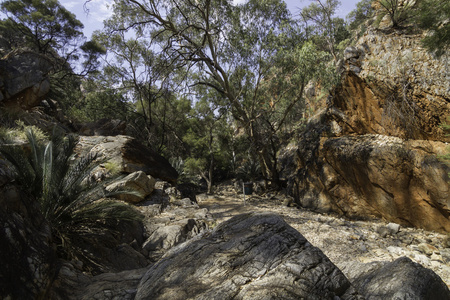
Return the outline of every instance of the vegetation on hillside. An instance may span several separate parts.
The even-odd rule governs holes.
[[[279,151],[298,136],[309,110],[305,95],[307,85],[319,88],[319,93],[326,95],[338,79],[337,70],[345,48],[353,43],[374,21],[376,15],[390,17],[393,27],[415,26],[430,31],[423,43],[438,55],[449,48],[449,1],[423,0],[414,5],[412,1],[388,0],[362,0],[345,20],[336,16],[341,3],[336,0],[314,0],[297,15],[292,15],[283,0],[250,0],[236,6],[229,0],[176,1],[136,0],[120,0],[114,2],[112,15],[88,42],[82,33],[83,24],[56,0],[6,0],[1,3],[0,8],[6,17],[0,21],[1,56],[12,56],[25,49],[40,53],[52,61],[53,67],[50,72],[51,88],[48,98],[56,101],[71,124],[117,119],[127,122],[126,133],[135,137],[164,156],[178,162],[182,180],[198,182],[202,179],[210,192],[216,180],[235,177],[264,179],[276,188],[280,186]],[[14,122],[9,122],[3,132],[14,126]],[[373,4],[377,4],[380,9],[376,12]],[[241,174],[244,169],[253,174]]]

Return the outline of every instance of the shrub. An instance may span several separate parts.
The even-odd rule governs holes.
[[[141,216],[133,207],[123,202],[109,199],[112,194],[107,194],[102,183],[90,179],[92,172],[99,164],[94,154],[75,159],[74,152],[78,140],[73,136],[63,137],[59,134],[54,133],[49,141],[40,141],[32,129],[28,128],[25,133],[29,144],[29,151],[25,151],[22,147],[16,147],[0,145],[0,152],[9,163],[17,181],[31,197],[38,201],[41,213],[49,223],[60,256],[69,259],[74,258],[96,264],[81,247],[80,239],[87,239],[93,235],[102,234],[107,228],[107,224],[118,220],[129,221],[141,220]]]

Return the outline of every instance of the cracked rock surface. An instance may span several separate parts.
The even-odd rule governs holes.
[[[333,299],[337,296],[341,299],[360,299],[342,272],[317,248],[311,245],[301,234],[286,223],[280,216],[269,213],[244,213],[218,225],[213,231],[172,249],[158,262],[149,269],[140,282],[135,299],[298,299],[304,297],[311,299]]]

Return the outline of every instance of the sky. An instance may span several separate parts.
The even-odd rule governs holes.
[[[94,30],[101,29],[103,28],[102,22],[112,14],[110,7],[114,1],[112,0],[92,0],[85,4],[89,11],[87,15],[84,9],[85,0],[59,0],[64,7],[76,15],[79,20],[85,25],[84,33],[89,39]],[[338,10],[337,15],[342,18],[344,18],[351,11],[356,8],[356,4],[362,0],[341,0],[341,5]],[[301,8],[309,5],[314,0],[285,0],[286,4],[293,15],[298,15]],[[233,0],[235,4],[242,3],[247,0]]]

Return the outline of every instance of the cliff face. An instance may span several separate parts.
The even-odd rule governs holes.
[[[366,33],[359,41],[358,46],[347,48],[345,52],[345,66],[347,73],[333,100],[333,106],[344,112],[348,118],[343,121],[343,134],[357,134],[374,133],[412,139],[444,141],[450,141],[450,137],[445,137],[443,130],[440,126],[450,114],[450,72],[449,54],[436,58],[420,46],[421,35],[409,35],[398,33],[385,34],[372,30]]]
[[[450,192],[448,174],[449,168],[436,157],[445,153],[450,138],[441,126],[450,115],[450,79],[448,54],[437,59],[420,47],[420,35],[407,35],[399,33],[384,34],[380,31],[370,30],[359,41],[356,47],[346,48],[343,80],[341,84],[329,98],[327,108],[310,121],[296,154],[298,171],[294,181],[293,192],[300,206],[308,207],[321,211],[334,211],[349,216],[382,218],[405,225],[440,231],[450,231]]]

